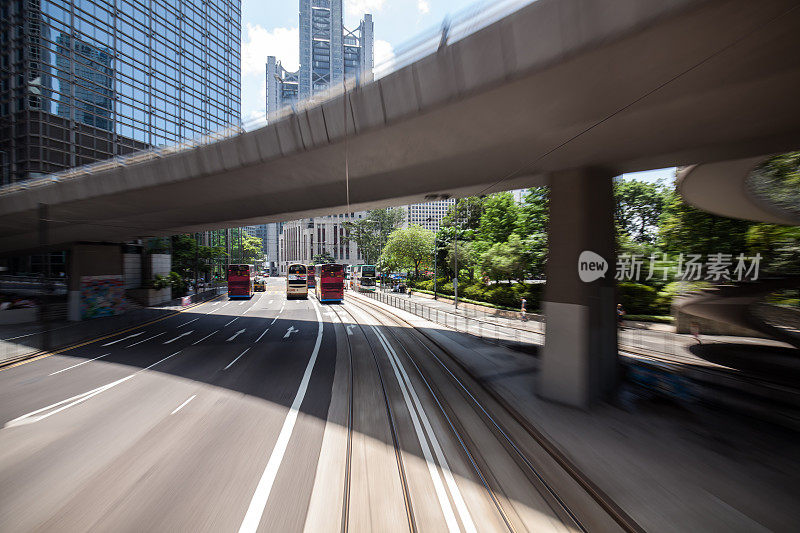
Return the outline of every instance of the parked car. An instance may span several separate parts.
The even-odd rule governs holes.
[[[254,291],[257,292],[265,292],[265,280],[262,278],[256,278],[254,281]]]

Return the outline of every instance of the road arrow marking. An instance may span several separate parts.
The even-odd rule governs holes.
[[[295,326],[290,326],[287,330],[287,331],[283,338],[285,339],[290,337],[291,334],[299,332],[299,330],[295,328],[293,327]]]
[[[356,327],[355,326],[355,325],[350,324],[346,326],[347,328],[347,334],[352,336],[352,328]]]
[[[138,332],[140,333],[133,334],[128,336],[102,345],[103,346],[109,346],[130,338],[136,337],[144,333],[145,332]]]
[[[184,333],[175,338],[168,341],[166,341],[162,344],[169,344],[181,338],[182,337],[189,335],[194,332],[191,330],[189,331]]]
[[[227,341],[231,341],[241,334],[246,331],[246,329],[242,329],[238,331],[234,334],[234,335],[227,339]]]

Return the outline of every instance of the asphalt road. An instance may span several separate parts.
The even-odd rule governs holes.
[[[124,332],[69,351],[0,371],[0,531],[486,531],[576,530],[576,519],[592,530],[612,530],[617,526],[541,454],[501,412],[496,419],[508,433],[505,438],[473,399],[434,361],[413,333],[362,304],[320,305],[314,298],[286,301],[283,279],[271,278],[265,291],[248,300],[228,300],[225,296],[135,330]]]

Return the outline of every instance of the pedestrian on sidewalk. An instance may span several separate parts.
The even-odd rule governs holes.
[[[526,299],[522,297],[521,302],[521,320],[523,321],[527,321],[526,312]]]
[[[624,325],[624,324],[623,320],[626,313],[621,303],[618,303],[616,312],[617,312],[618,325],[621,329]]]

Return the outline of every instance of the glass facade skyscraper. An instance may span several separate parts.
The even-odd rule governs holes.
[[[269,55],[266,67],[267,100],[266,105],[267,114],[293,104],[299,100],[305,100],[333,85],[341,85],[344,77],[349,79],[361,76],[362,81],[371,81],[374,62],[374,34],[372,16],[366,13],[356,29],[349,30],[343,26],[342,0],[299,0],[299,50],[300,66],[297,72],[287,71],[276,57]]]
[[[240,122],[240,72],[241,16],[240,0],[14,0],[2,2],[0,29],[0,183],[4,184],[50,173],[153,146],[159,146],[204,135]]]

